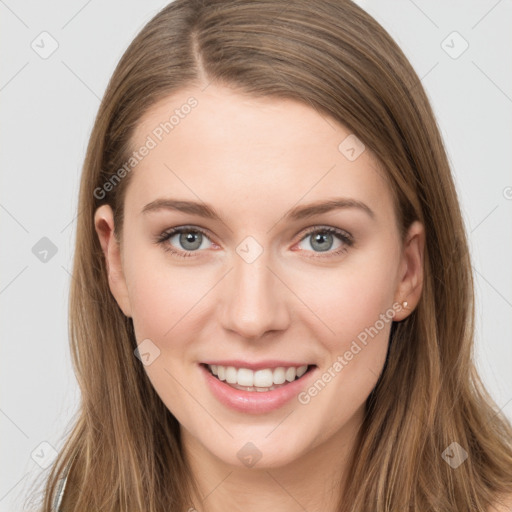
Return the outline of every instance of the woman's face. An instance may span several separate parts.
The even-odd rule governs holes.
[[[416,305],[421,291],[423,236],[421,224],[414,223],[403,246],[400,242],[391,193],[375,158],[346,128],[308,106],[289,100],[252,98],[211,84],[204,91],[191,87],[160,102],[143,117],[132,140],[138,156],[125,197],[125,212],[120,253],[112,234],[112,213],[108,205],[97,209],[95,223],[108,261],[111,290],[125,314],[131,316],[145,369],[158,395],[181,424],[185,446],[232,465],[275,467],[290,463],[320,447],[352,440],[362,420],[365,402],[384,366],[392,320],[403,320]],[[178,227],[183,233],[169,232]]]

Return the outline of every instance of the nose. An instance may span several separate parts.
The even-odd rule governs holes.
[[[288,326],[290,321],[289,306],[287,302],[290,294],[279,278],[276,276],[277,272],[269,267],[269,261],[265,252],[255,261],[249,263],[235,254],[233,268],[224,281],[221,291],[220,321],[225,330],[235,332],[240,336],[252,340],[259,339],[269,332],[284,331]]]

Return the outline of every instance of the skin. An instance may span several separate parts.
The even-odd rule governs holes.
[[[392,306],[407,299],[408,306],[395,314],[394,321],[406,319],[421,298],[425,230],[419,222],[412,223],[403,245],[400,241],[391,193],[380,165],[368,149],[351,162],[337,148],[351,131],[307,105],[290,100],[252,97],[212,84],[204,90],[192,86],[161,101],[143,116],[133,137],[134,147],[140,147],[154,128],[192,95],[200,102],[134,169],[125,199],[125,216],[121,244],[114,236],[112,209],[106,205],[96,210],[95,225],[107,261],[110,288],[124,314],[132,318],[138,343],[149,338],[161,353],[145,370],[160,397],[180,422],[184,449],[202,494],[190,505],[205,511],[237,510],[260,511],[334,510],[346,472],[349,454],[361,425],[365,402],[384,366],[391,321],[305,406],[294,399],[276,411],[254,415],[235,411],[218,402],[203,381],[197,364],[207,359],[290,360],[316,364],[321,375],[350,348],[352,341]],[[175,256],[154,241],[164,230],[185,225],[203,229],[210,233],[190,257]],[[359,208],[338,209],[297,221],[284,220],[285,213],[293,207],[341,196],[357,199],[372,208],[374,219]],[[165,197],[209,203],[219,213],[222,222],[165,209],[144,214],[140,212],[149,202]],[[321,252],[314,243],[315,233],[306,235],[307,228],[331,226],[347,231],[355,238],[351,247],[333,236],[329,251]],[[253,236],[264,252],[250,264],[235,251],[246,236]],[[250,469],[239,460],[236,453],[250,440],[261,453],[261,459]],[[165,243],[185,252],[178,234]],[[345,253],[333,254],[345,245]]]

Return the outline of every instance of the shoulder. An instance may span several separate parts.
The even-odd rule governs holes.
[[[504,496],[498,501],[487,511],[489,512],[512,512],[512,493],[511,493]]]

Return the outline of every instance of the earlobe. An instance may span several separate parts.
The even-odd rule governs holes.
[[[127,286],[122,265],[120,245],[115,235],[115,230],[113,213],[112,208],[108,205],[102,205],[95,211],[94,221],[95,229],[97,234],[104,254],[108,277],[109,287],[114,297],[120,308],[126,316],[131,317],[131,310]]]
[[[397,312],[394,319],[398,321],[405,319],[416,307],[421,297],[423,286],[425,234],[424,226],[419,221],[415,221],[411,225],[408,231],[403,247],[399,280],[397,291],[395,295],[395,300],[404,308]],[[406,302],[405,306],[402,305]]]

